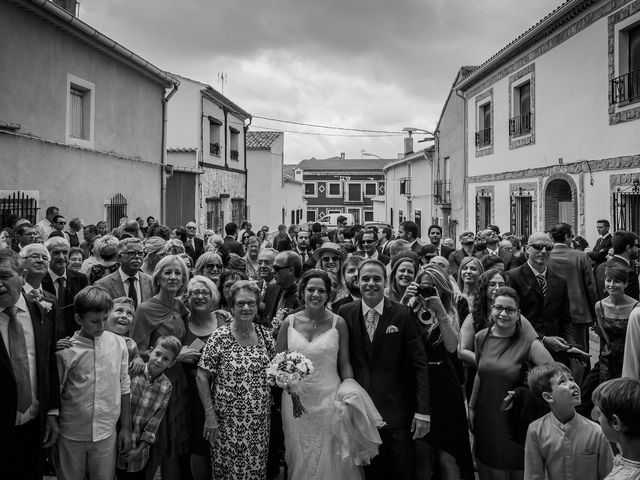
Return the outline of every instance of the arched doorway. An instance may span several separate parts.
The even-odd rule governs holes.
[[[577,192],[575,184],[571,178],[567,176],[566,178],[553,178],[548,181],[545,189],[544,218],[545,231],[549,231],[558,223],[562,222],[570,224],[575,232],[577,225]]]

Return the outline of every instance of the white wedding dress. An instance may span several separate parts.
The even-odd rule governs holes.
[[[349,459],[343,461],[340,457],[338,440],[330,433],[335,410],[336,395],[341,383],[338,373],[337,359],[339,348],[339,333],[336,328],[337,316],[334,316],[332,327],[310,342],[294,327],[297,315],[293,315],[291,319],[287,335],[289,350],[301,353],[311,360],[315,371],[303,381],[303,390],[299,398],[308,413],[298,418],[293,417],[291,396],[284,391],[282,398],[282,417],[285,442],[285,459],[288,466],[288,480],[358,480],[363,478],[362,470]]]

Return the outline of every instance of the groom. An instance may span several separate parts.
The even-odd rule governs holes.
[[[339,313],[346,321],[349,331],[350,358],[355,380],[367,391],[386,424],[380,431],[382,442],[379,453],[365,469],[366,480],[390,479],[399,480],[414,480],[414,453],[413,439],[422,437],[428,433],[430,424],[428,364],[423,342],[418,334],[415,317],[409,308],[384,297],[386,274],[385,266],[379,260],[366,260],[359,267],[359,284],[362,299],[340,307]]]

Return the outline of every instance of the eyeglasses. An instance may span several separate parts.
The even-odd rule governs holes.
[[[281,270],[293,268],[290,266],[281,266],[273,265],[273,269],[276,273],[280,271]]]
[[[137,251],[128,251],[122,252],[122,254],[131,257],[143,257],[144,255],[144,251],[139,251],[135,250]]]
[[[256,301],[238,301],[234,303],[234,306],[240,309],[243,309],[246,305],[250,308],[254,308],[258,305]]]
[[[341,257],[335,256],[331,256],[333,257],[323,257],[321,258],[321,262],[330,262],[335,263],[339,262],[340,258]]]
[[[42,254],[33,253],[25,257],[33,260],[41,260],[48,261],[50,260],[48,255]]]
[[[376,240],[363,240],[365,239],[361,240],[361,243],[364,244],[370,244],[375,243]]]
[[[487,285],[492,288],[497,288],[501,287],[506,286],[506,283],[504,282],[489,282]]]
[[[216,270],[220,271],[222,267],[220,264],[215,264],[211,263],[213,264],[207,264],[203,267],[207,270],[211,271]]]
[[[495,311],[500,314],[504,311],[507,315],[512,316],[520,312],[518,311],[520,310],[510,307],[505,307],[501,305],[493,305],[492,307],[494,311]]]
[[[541,250],[546,249],[547,252],[551,252],[553,249],[554,248],[553,245],[549,245],[536,243],[534,244],[530,244],[528,245],[538,251],[543,251]]]
[[[191,230],[196,230],[196,226],[187,226],[186,229]]]
[[[211,293],[207,290],[194,290],[190,292],[190,296],[196,297],[200,296],[201,297],[207,298],[211,297]]]

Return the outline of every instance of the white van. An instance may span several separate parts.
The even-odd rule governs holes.
[[[332,214],[327,214],[317,220],[322,225],[326,225],[329,231],[334,230],[337,226],[337,219],[340,215],[346,218],[346,225],[354,225],[354,219],[353,214],[345,213],[330,213]]]

